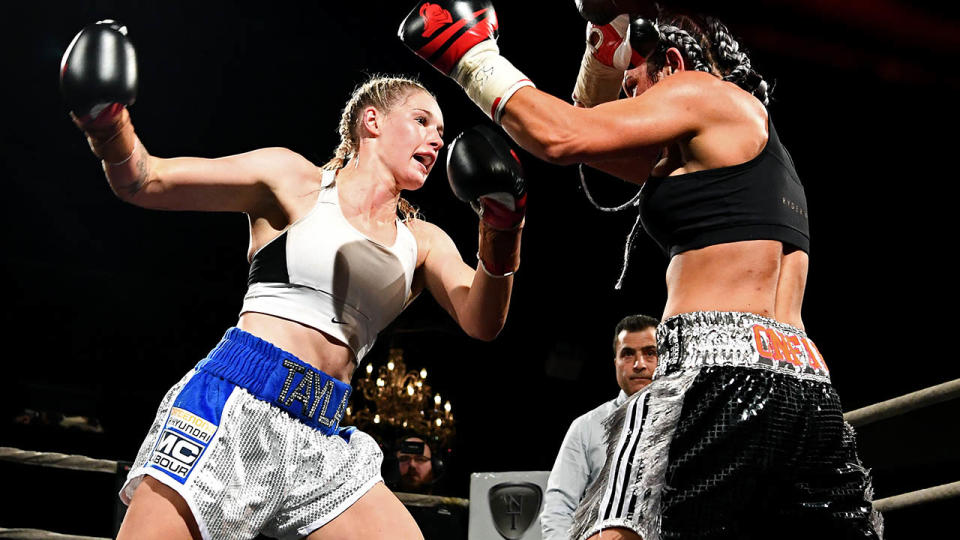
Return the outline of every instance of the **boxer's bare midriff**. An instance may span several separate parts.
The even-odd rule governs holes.
[[[296,322],[261,313],[248,312],[241,315],[237,327],[266,341],[294,355],[304,362],[337,379],[349,384],[356,365],[353,354],[348,346],[321,331]]]
[[[802,330],[801,308],[809,262],[807,254],[799,250],[786,250],[781,242],[770,240],[753,240],[714,245],[678,254],[672,258],[666,272],[667,298],[663,319],[682,313],[701,311],[722,311],[755,313],[795,327]]]

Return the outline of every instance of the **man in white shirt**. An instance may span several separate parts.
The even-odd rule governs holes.
[[[575,511],[588,486],[594,481],[603,467],[606,456],[602,421],[630,396],[646,387],[650,382],[657,364],[656,327],[660,321],[647,315],[630,315],[621,320],[616,327],[614,337],[614,362],[617,382],[621,389],[617,397],[575,419],[568,430],[548,480],[541,519],[542,535],[543,540],[567,540]]]

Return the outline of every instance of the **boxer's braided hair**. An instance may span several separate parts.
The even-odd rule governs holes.
[[[755,96],[766,106],[769,102],[772,86],[765,81],[761,75],[752,68],[751,61],[747,53],[741,49],[738,42],[723,23],[712,17],[706,17],[705,22],[711,33],[712,37],[714,56],[724,80],[732,82]]]
[[[665,52],[673,46],[679,50],[688,66],[694,70],[713,73],[710,65],[709,50],[709,43],[704,47],[703,39],[699,40],[695,39],[687,30],[669,23],[661,23],[657,25],[661,35],[661,39],[653,56],[656,60],[652,66],[659,63],[656,70],[662,68],[665,61]]]
[[[659,20],[658,25],[662,38],[650,65],[651,72],[655,72],[662,68],[665,62],[665,53],[668,48],[675,47],[682,53],[690,69],[712,73],[726,81],[732,82],[759,99],[764,105],[768,105],[772,88],[752,66],[749,56],[725,25],[717,19],[709,16],[696,18],[686,15],[670,15]]]
[[[368,80],[355,88],[344,107],[338,128],[340,143],[334,152],[334,156],[321,168],[325,170],[335,170],[344,167],[359,149],[361,112],[365,107],[372,106],[385,113],[389,113],[392,109],[404,101],[411,92],[421,91],[433,96],[420,82],[415,79],[399,76],[372,75]],[[419,210],[401,196],[398,203],[398,210],[405,220],[419,217]]]

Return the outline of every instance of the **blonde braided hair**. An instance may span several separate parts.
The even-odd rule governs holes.
[[[384,113],[388,113],[414,91],[422,91],[435,98],[420,82],[414,79],[401,76],[372,75],[368,80],[355,88],[343,109],[338,129],[340,143],[335,150],[332,158],[322,166],[322,170],[336,170],[344,167],[349,160],[354,157],[359,148],[360,122],[360,113],[365,107],[372,106]],[[398,210],[405,221],[420,217],[419,210],[401,196],[398,202]]]

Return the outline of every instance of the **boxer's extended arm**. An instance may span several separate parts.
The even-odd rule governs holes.
[[[303,157],[287,149],[269,148],[217,159],[185,157],[168,159],[151,156],[136,134],[127,107],[135,102],[137,90],[137,64],[135,51],[123,24],[108,20],[89,25],[80,31],[65,52],[61,64],[61,90],[76,125],[85,133],[92,151],[100,159],[112,190],[123,200],[144,207],[158,209],[260,212],[269,205],[276,205],[274,194],[284,184],[317,176],[317,168]]]

